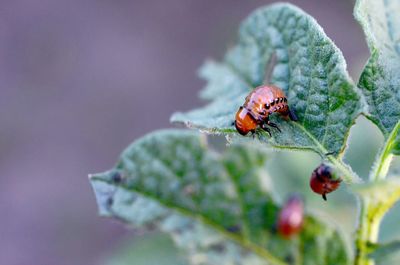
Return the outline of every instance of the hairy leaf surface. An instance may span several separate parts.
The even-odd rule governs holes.
[[[359,86],[364,94],[368,104],[368,111],[367,115],[381,130],[392,146],[391,151],[397,155],[400,153],[400,146],[398,132],[400,113],[400,15],[400,0],[376,0],[372,1],[362,0],[358,0],[355,9],[355,16],[361,25],[366,36],[371,55],[361,75],[359,82]]]
[[[398,255],[400,250],[400,240],[395,241],[383,244],[377,244],[373,246],[373,250],[371,254],[369,256],[375,260],[380,262],[380,264],[389,264],[386,259],[387,259],[396,254]]]
[[[187,251],[190,263],[195,264],[285,264],[292,261],[296,264],[348,264],[347,252],[340,234],[334,229],[311,216],[306,217],[303,232],[294,240],[286,240],[277,234],[275,229],[279,205],[271,194],[271,180],[265,172],[265,162],[267,155],[264,150],[242,145],[234,145],[221,154],[214,151],[207,145],[205,138],[198,133],[178,130],[168,130],[150,134],[135,142],[123,152],[116,166],[107,172],[91,175],[90,180],[95,192],[101,215],[114,217],[136,226],[159,229],[171,235],[176,244]]]
[[[276,85],[283,89],[288,97],[290,108],[294,110],[299,118],[298,122],[286,121],[275,114],[271,119],[278,124],[283,133],[272,129],[273,137],[262,131],[258,134],[261,141],[269,143],[276,147],[298,149],[309,149],[322,153],[332,152],[338,157],[343,150],[349,130],[360,111],[360,97],[346,70],[346,65],[341,52],[326,35],[314,19],[298,8],[288,4],[276,4],[255,10],[241,25],[237,45],[228,51],[223,62],[207,61],[200,71],[200,75],[209,82],[201,93],[201,97],[212,101],[207,106],[184,113],[176,113],[170,118],[174,122],[181,122],[192,128],[197,128],[210,133],[222,133],[236,136],[236,130],[232,124],[239,106],[243,104],[246,96],[255,88],[261,85],[271,83]]]
[[[370,209],[371,218],[382,218],[387,212],[400,198],[400,181],[397,179],[388,179],[384,180],[380,180],[373,183],[361,184],[354,185],[351,189],[357,193],[364,199],[370,202],[369,206],[371,210]]]

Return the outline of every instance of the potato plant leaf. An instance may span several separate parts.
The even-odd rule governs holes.
[[[286,240],[276,233],[275,222],[280,207],[271,194],[271,180],[265,170],[265,163],[268,156],[265,151],[248,145],[233,145],[220,154],[209,147],[204,136],[195,132],[180,130],[166,130],[150,134],[134,142],[122,153],[118,162],[114,168],[108,171],[89,176],[96,196],[100,214],[122,220],[137,227],[156,228],[171,235],[176,244],[185,250],[191,264],[318,264],[349,264],[348,254],[340,232],[311,216],[306,216],[303,231],[292,240]]]
[[[396,240],[388,243],[381,244],[377,244],[373,246],[371,254],[369,256],[375,260],[383,263],[380,264],[384,264],[383,262],[389,257],[395,254],[398,254],[400,250],[400,240]]]
[[[390,178],[392,179],[380,180],[373,183],[366,183],[353,185],[352,188],[353,191],[358,194],[365,200],[369,200],[369,214],[371,219],[381,219],[387,212],[400,198],[400,181],[395,178]]]
[[[371,54],[371,55],[360,77],[358,86],[361,88],[368,104],[367,116],[379,127],[387,140],[391,152],[397,155],[400,155],[400,138],[398,134],[400,114],[400,18],[400,0],[376,0],[372,1],[362,0],[358,0],[355,9],[355,16],[363,28]]]
[[[282,134],[272,128],[273,137],[260,130],[259,139],[276,147],[294,149],[310,149],[322,154],[333,152],[335,157],[340,156],[344,149],[349,130],[361,108],[359,92],[352,82],[346,70],[346,64],[341,52],[325,34],[323,30],[312,17],[293,5],[280,3],[258,9],[241,24],[237,44],[229,50],[222,62],[207,61],[200,71],[200,76],[209,82],[199,96],[212,102],[204,107],[184,113],[175,113],[170,121],[182,123],[191,128],[196,128],[209,133],[220,133],[237,136],[233,123],[236,112],[249,92],[259,85],[271,83],[277,85],[285,91],[291,107],[299,118],[298,122],[287,121],[274,114],[271,119],[281,128]]]

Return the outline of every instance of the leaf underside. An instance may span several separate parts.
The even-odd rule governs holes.
[[[398,254],[400,250],[400,240],[399,240],[383,244],[378,244],[376,247],[375,245],[373,251],[369,256],[372,258],[380,262],[380,264],[388,264],[387,260],[385,259],[389,258],[395,254]],[[382,263],[385,262],[387,263]]]
[[[394,178],[392,179],[381,180],[373,183],[369,183],[357,184],[352,186],[352,190],[363,198],[369,201],[370,203],[369,207],[371,208],[370,212],[373,218],[382,218],[388,211],[400,198],[400,181]]]
[[[102,215],[117,218],[139,227],[156,228],[170,234],[178,246],[186,250],[190,264],[348,264],[348,255],[341,236],[338,232],[311,216],[306,216],[303,230],[299,236],[291,240],[287,240],[278,235],[275,228],[279,207],[271,194],[271,180],[265,173],[265,151],[242,145],[234,145],[221,154],[210,149],[204,138],[199,133],[177,130],[167,130],[150,134],[135,142],[123,152],[116,166],[108,172],[91,175],[90,180],[96,195],[99,210]]]
[[[363,28],[371,52],[371,56],[368,61],[360,77],[359,84],[368,104],[368,111],[367,115],[380,129],[386,138],[390,138],[393,153],[399,155],[400,153],[400,138],[397,133],[399,125],[400,113],[400,7],[400,1],[396,0],[376,0],[372,1],[358,0],[355,9],[355,16]]]
[[[288,4],[275,4],[257,10],[246,19],[240,27],[238,44],[228,51],[223,62],[207,61],[200,71],[200,76],[208,81],[207,85],[200,94],[201,98],[212,101],[207,106],[184,113],[175,113],[171,118],[171,122],[180,122],[191,128],[197,128],[209,133],[223,133],[235,138],[239,137],[232,123],[238,109],[244,102],[245,97],[255,88],[261,85],[271,83],[281,87],[288,97],[289,105],[299,118],[298,122],[286,121],[274,113],[271,118],[281,128],[282,134],[272,128],[273,138],[261,130],[257,133],[259,139],[276,147],[296,149],[310,149],[320,153],[334,152],[337,157],[344,149],[348,132],[360,110],[360,97],[348,75],[345,62],[341,52],[326,35],[314,19],[298,8]]]

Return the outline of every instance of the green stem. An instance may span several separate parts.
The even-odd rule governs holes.
[[[375,215],[374,207],[372,205],[371,201],[365,198],[360,198],[360,214],[359,225],[356,234],[356,243],[355,241],[356,249],[356,253],[354,263],[356,265],[373,265],[375,264],[374,260],[368,257],[369,251],[369,244],[377,242],[380,224],[382,217]]]
[[[393,180],[384,182],[380,181],[374,182],[374,185],[386,185],[384,194],[378,195],[379,189],[371,189],[368,193],[364,193],[360,198],[360,204],[361,208],[359,224],[356,235],[356,250],[355,265],[373,265],[374,263],[373,259],[369,255],[369,254],[373,248],[372,247],[377,245],[380,224],[383,218],[388,211],[400,198],[400,181],[391,179]]]
[[[370,181],[376,181],[385,178],[388,172],[391,161],[392,161],[393,155],[391,152],[396,140],[396,137],[400,128],[400,122],[398,122],[392,131],[389,135],[383,147],[376,160],[374,168],[371,173],[370,176]]]
[[[368,257],[369,251],[369,246],[377,242],[380,224],[384,215],[391,207],[379,207],[383,205],[375,205],[379,202],[374,202],[372,198],[360,196],[360,211],[358,228],[356,234],[356,239],[355,243],[356,249],[356,254],[354,262],[355,265],[374,265],[375,263],[372,258]],[[400,122],[398,122],[388,137],[383,147],[376,158],[374,169],[372,170],[369,178],[371,182],[376,182],[385,179],[389,169],[393,156],[391,152],[398,132],[400,127]]]
[[[326,158],[343,174],[343,179],[349,183],[360,182],[360,178],[339,158],[336,157],[332,155],[330,155]],[[321,155],[324,155],[330,152],[312,135],[302,126],[295,122],[295,126],[299,127],[314,143],[317,147]]]

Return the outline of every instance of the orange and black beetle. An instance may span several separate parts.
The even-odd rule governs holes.
[[[245,102],[239,109],[236,114],[235,121],[234,123],[237,130],[241,135],[245,135],[250,132],[255,133],[257,126],[259,126],[271,135],[270,130],[266,125],[276,128],[280,131],[280,130],[276,124],[269,121],[269,116],[276,111],[285,117],[290,117],[290,120],[297,121],[297,117],[289,108],[285,94],[281,89],[273,85],[263,85],[255,89],[246,97]]]
[[[335,178],[333,174],[333,171],[331,167],[322,163],[322,164],[315,169],[312,174],[310,180],[310,186],[313,191],[318,194],[321,194],[323,198],[326,202],[327,199],[325,195],[335,190],[339,187],[342,180],[341,178]]]

